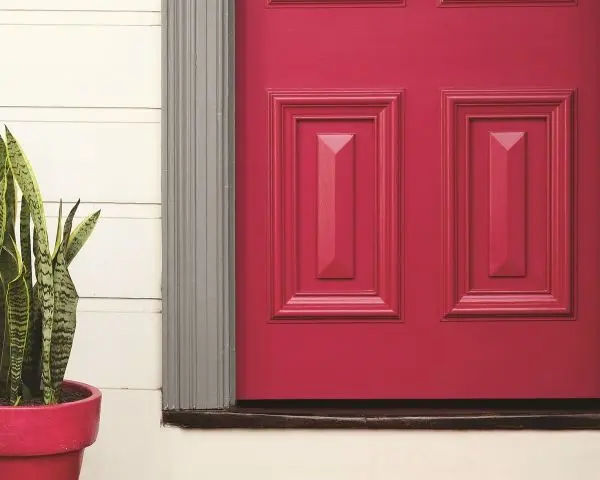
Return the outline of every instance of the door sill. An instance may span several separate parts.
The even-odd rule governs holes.
[[[163,424],[186,428],[209,429],[233,428],[274,429],[352,429],[449,430],[600,430],[600,399],[535,400],[477,400],[389,401],[360,402],[354,401],[251,401],[239,402],[236,406],[221,410],[163,410]]]

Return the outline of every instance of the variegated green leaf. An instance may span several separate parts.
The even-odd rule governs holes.
[[[4,329],[4,340],[7,346],[2,355],[2,359],[0,359],[0,375],[2,379],[0,382],[4,391],[10,391],[10,370],[11,360],[13,356],[14,348],[11,342],[10,335],[10,325],[8,315],[7,295],[10,282],[14,280],[18,275],[18,265],[17,258],[18,252],[12,236],[6,231],[4,237],[4,245],[0,247],[0,282],[2,286],[2,310]]]
[[[60,387],[63,381],[72,346],[76,325],[76,314],[78,299],[77,291],[71,278],[67,267],[65,253],[72,227],[73,219],[80,202],[78,200],[67,216],[64,227],[63,239],[58,249],[54,264],[54,282],[55,304],[51,354],[51,367],[52,377],[57,395],[61,391]]]
[[[30,293],[32,289],[32,264],[31,257],[32,253],[31,242],[31,224],[30,219],[31,219],[29,206],[26,199],[23,196],[21,200],[20,219],[19,223],[20,225],[20,242],[21,254],[24,270],[25,268],[25,276]]]
[[[23,361],[28,330],[29,314],[29,296],[22,263],[14,239],[11,239],[13,246],[12,252],[5,248],[4,249],[15,263],[16,271],[17,275],[9,283],[6,292],[6,316],[8,320],[9,334],[9,339],[11,348],[10,375],[10,397],[9,401],[13,404],[17,404],[21,396],[22,374]]]
[[[4,245],[4,238],[6,229],[7,219],[6,190],[7,192],[7,174],[9,170],[8,165],[7,149],[3,139],[0,136],[0,245]]]
[[[40,394],[40,388],[41,334],[41,328],[42,324],[41,311],[34,299],[37,294],[37,282],[34,290],[32,284],[32,270],[31,227],[29,206],[25,198],[21,197],[20,222],[20,242],[21,254],[25,278],[27,284],[30,307],[30,320],[28,324],[28,329],[23,368],[23,382],[26,388],[24,391],[36,396]]]
[[[62,241],[62,200],[61,198],[59,205],[58,219],[57,223],[57,227],[54,250],[52,256],[52,258],[53,262],[55,258],[60,245]]]
[[[8,398],[8,389],[9,385],[8,381],[10,353],[9,334],[5,312],[4,304],[5,292],[5,287],[2,276],[2,272],[0,270],[0,366],[0,398],[6,395]],[[6,206],[5,202],[6,190],[7,149],[3,139],[0,136],[0,248],[3,243],[6,226]]]
[[[3,176],[5,172],[7,165],[7,159],[8,157],[6,144],[3,138],[0,135],[0,175]]]
[[[11,381],[11,367],[13,363],[13,359],[18,352],[16,348],[12,343],[12,338],[13,332],[11,328],[8,306],[8,295],[10,283],[19,276],[19,265],[17,249],[13,239],[7,234],[5,238],[5,245],[0,248],[0,272],[2,272],[2,306],[4,307],[2,311],[5,325],[5,338],[8,343],[9,347],[5,352],[1,361],[2,367],[2,376],[1,381],[3,391],[8,392],[6,395],[7,399],[11,397],[10,393]]]
[[[8,319],[5,314],[5,290],[4,285],[0,285],[0,312],[1,314],[0,319],[2,335],[2,342],[0,345],[1,349],[0,356],[0,399],[5,397],[8,401],[9,394],[10,354]]]
[[[16,238],[15,234],[16,214],[16,198],[15,181],[11,170],[7,164],[6,173],[6,190],[5,197],[6,219],[6,224],[5,231],[12,239]],[[10,240],[5,237],[3,244],[7,245],[11,248]]]
[[[7,127],[6,132],[6,138],[9,164],[13,174],[29,206],[34,226],[34,239],[33,246],[35,261],[36,278],[40,285],[39,294],[43,318],[42,327],[42,377],[44,401],[47,404],[55,402],[55,394],[51,377],[50,364],[52,329],[54,310],[54,298],[52,266],[45,213],[42,197],[33,169],[15,138]]]
[[[5,239],[5,243],[0,250],[0,270],[2,273],[2,280],[5,287],[7,288],[10,282],[14,280],[19,274],[18,252],[14,240],[10,235],[6,235]]]
[[[32,290],[28,290],[30,305],[30,318],[26,344],[23,368],[23,383],[27,388],[26,392],[28,392],[33,396],[39,397],[41,393],[41,376],[42,328],[43,318],[39,302],[39,297],[36,291],[37,283]]]
[[[88,239],[93,231],[99,219],[101,211],[98,210],[84,219],[73,231],[70,236],[67,246],[66,255],[66,264],[69,265]]]

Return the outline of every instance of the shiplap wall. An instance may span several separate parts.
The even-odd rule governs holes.
[[[0,0],[0,43],[3,47],[3,66],[0,78],[0,123],[8,125],[20,141],[35,169],[46,201],[50,238],[53,243],[59,199],[65,200],[67,209],[79,197],[82,201],[78,220],[95,209],[102,208],[102,215],[96,231],[73,264],[72,273],[80,295],[79,322],[68,377],[92,383],[111,394],[112,389],[138,389],[158,395],[161,384],[160,371],[160,278],[161,274],[160,183],[160,0]]]
[[[0,78],[0,123],[7,123],[18,137],[35,167],[47,201],[51,239],[56,225],[57,201],[83,199],[79,218],[99,207],[104,211],[96,232],[73,265],[73,274],[80,293],[79,324],[67,376],[98,385],[103,391],[101,428],[97,443],[86,452],[81,480],[132,479],[158,480],[207,478],[301,480],[395,480],[399,478],[415,480],[534,480],[597,479],[600,468],[600,433],[588,432],[442,432],[188,431],[161,427],[160,276],[161,261],[160,200],[160,0],[0,0],[0,39],[3,61]]]

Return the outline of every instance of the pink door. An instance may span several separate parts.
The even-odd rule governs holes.
[[[237,393],[239,399],[320,398],[523,398],[600,396],[600,176],[600,62],[598,58],[599,0],[237,0],[237,241]]]

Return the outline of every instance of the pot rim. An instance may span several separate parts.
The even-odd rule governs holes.
[[[102,396],[100,390],[84,383],[66,380],[62,385],[90,394],[85,398],[65,403],[46,405],[12,406],[0,406],[0,461],[7,457],[28,457],[53,455],[82,450],[95,442],[99,428]]]
[[[88,392],[89,395],[81,399],[69,402],[54,404],[32,405],[20,406],[4,405],[0,405],[0,410],[8,410],[26,413],[33,411],[47,410],[49,409],[58,410],[68,408],[74,405],[80,405],[88,403],[93,403],[102,397],[101,391],[97,388],[91,385],[82,382],[70,380],[64,380],[62,385],[72,387],[76,390]]]

